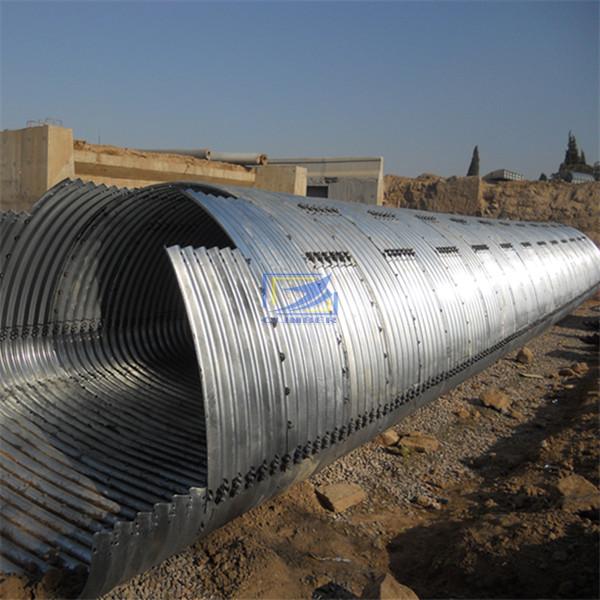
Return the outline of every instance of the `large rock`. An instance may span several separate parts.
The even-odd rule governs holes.
[[[417,594],[410,588],[399,583],[391,574],[388,573],[379,577],[373,582],[367,585],[364,589],[361,597],[365,600],[419,600]]]
[[[322,505],[327,509],[336,512],[342,512],[355,505],[363,501],[367,497],[364,491],[359,485],[350,483],[336,483],[316,489],[317,496]]]
[[[481,393],[480,400],[483,406],[494,409],[505,414],[511,408],[511,399],[503,392],[495,388],[490,388]]]
[[[589,481],[581,476],[574,474],[560,479],[558,483],[558,490],[561,496],[561,504],[563,509],[570,512],[582,512],[600,509],[600,491]]]
[[[439,448],[440,443],[435,437],[419,432],[412,432],[401,437],[398,443],[398,446],[413,451],[429,453],[436,452]]]
[[[521,348],[517,354],[516,359],[519,363],[529,365],[533,362],[534,356],[533,352],[529,348],[525,346],[525,347]]]
[[[380,434],[376,439],[379,444],[385,446],[394,446],[399,441],[400,437],[398,433],[392,429],[388,429]]]

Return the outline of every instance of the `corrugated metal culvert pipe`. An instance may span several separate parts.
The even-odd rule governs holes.
[[[81,573],[85,598],[101,594],[352,449],[558,321],[597,289],[600,278],[600,252],[583,233],[563,225],[498,221],[301,198],[246,189],[219,189],[192,183],[165,184],[132,191],[67,181],[51,189],[29,214],[2,213],[0,224],[0,323],[2,512],[0,570],[36,578],[52,567]]]

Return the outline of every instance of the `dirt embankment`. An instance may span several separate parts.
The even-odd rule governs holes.
[[[110,156],[123,158],[153,159],[166,164],[171,164],[177,167],[184,165],[217,168],[235,172],[245,173],[251,170],[246,167],[230,163],[203,159],[188,155],[177,154],[165,152],[155,152],[103,144],[91,144],[84,140],[74,140],[74,149],[76,153],[75,161],[77,162],[78,153],[90,152],[99,155]]]
[[[571,184],[564,182],[547,182],[533,181],[488,183],[476,177],[459,177],[443,178],[433,175],[426,174],[413,179],[391,175],[385,175],[385,187],[384,204],[391,206],[519,220],[554,221],[571,225],[583,231],[600,245],[600,181],[581,184]]]

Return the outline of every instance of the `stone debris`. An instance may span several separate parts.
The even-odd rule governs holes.
[[[476,408],[470,405],[466,404],[462,404],[452,411],[459,419],[464,420],[475,420],[480,419],[481,415],[480,411]]]
[[[337,483],[318,488],[316,492],[318,499],[325,508],[334,512],[342,512],[366,499],[366,493],[359,485],[351,483]]]
[[[563,368],[562,368],[558,371],[558,375],[561,377],[576,377],[577,373],[571,368],[567,367]]]
[[[507,413],[509,416],[520,422],[524,421],[526,418],[524,414],[520,411],[513,408],[510,408]]]
[[[534,373],[521,372],[520,371],[519,376],[526,378],[535,379],[539,379],[543,380],[544,376]]]
[[[27,580],[15,575],[2,575],[0,578],[0,598],[4,598],[14,600],[23,600],[31,598],[31,591],[27,586]]]
[[[490,388],[481,393],[480,400],[483,406],[494,409],[505,414],[511,408],[511,399],[503,392],[495,388]]]
[[[410,588],[400,583],[389,573],[379,577],[373,582],[364,587],[361,597],[365,600],[419,600],[417,594]]]
[[[589,481],[580,475],[573,474],[560,479],[557,486],[559,492],[561,496],[561,505],[564,510],[575,513],[596,510],[600,510],[600,490]]]
[[[424,508],[436,510],[440,510],[442,507],[441,503],[436,500],[435,499],[425,495],[420,495],[413,499],[415,504]]]
[[[410,454],[410,450],[407,448],[396,446],[389,446],[385,448],[386,453],[407,458]]]
[[[412,432],[402,436],[398,443],[398,447],[408,449],[406,450],[428,453],[436,452],[439,449],[440,443],[435,437],[419,432]]]
[[[521,348],[517,354],[516,357],[517,362],[527,365],[532,364],[534,357],[533,351],[526,346]]]
[[[393,429],[388,429],[380,434],[376,439],[376,442],[384,446],[393,446],[397,444],[400,438],[399,434]]]
[[[579,362],[574,364],[571,368],[576,374],[580,375],[584,375],[589,371],[589,367],[587,363],[585,362]]]

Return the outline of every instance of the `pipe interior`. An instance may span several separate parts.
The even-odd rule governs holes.
[[[47,307],[40,307],[48,334],[5,349],[37,375],[33,384],[21,385],[26,373],[18,373],[3,389],[4,402],[0,403],[0,428],[12,447],[0,455],[6,474],[0,489],[0,499],[3,503],[3,543],[0,549],[0,561],[12,571],[47,571],[49,551],[55,555],[57,564],[68,569],[90,564],[93,532],[113,527],[117,521],[134,519],[139,511],[151,511],[154,503],[170,501],[174,495],[206,486],[206,442],[202,392],[193,342],[179,288],[165,248],[171,245],[234,247],[224,231],[204,210],[177,188],[162,188],[96,203],[71,243]]]

